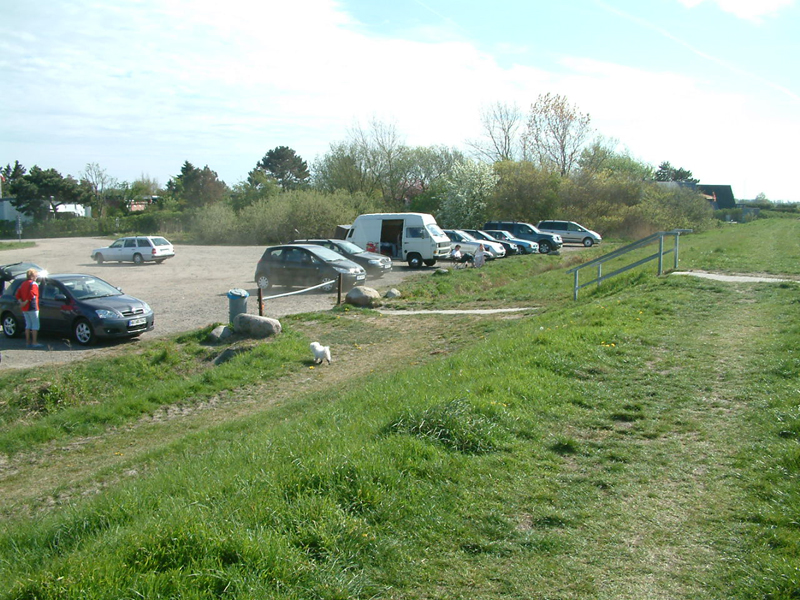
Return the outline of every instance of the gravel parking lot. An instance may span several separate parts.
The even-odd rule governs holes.
[[[89,258],[92,249],[108,245],[113,239],[85,237],[32,240],[37,244],[32,248],[0,252],[0,265],[24,260],[37,263],[52,273],[85,273],[99,277],[120,288],[126,293],[148,302],[155,312],[155,331],[142,335],[144,339],[196,329],[215,322],[227,322],[229,309],[228,290],[241,287],[249,292],[248,313],[258,314],[257,289],[253,281],[255,267],[264,249],[260,246],[215,246],[175,245],[176,256],[161,264],[149,263],[139,266],[128,263],[104,263],[98,266]],[[74,341],[43,335],[39,338],[46,348],[42,350],[25,349],[24,337],[9,339],[0,334],[1,369],[18,368],[72,360],[101,352],[112,352],[114,348],[136,342],[136,340],[108,342],[102,341],[90,348],[77,347]],[[335,305],[337,295],[314,292],[270,300],[265,303],[265,315],[277,318],[289,314],[329,309]],[[403,263],[396,262],[393,272],[379,279],[368,279],[367,285],[383,292],[412,274],[434,269],[411,270]],[[269,292],[273,294],[290,291],[278,288]]]

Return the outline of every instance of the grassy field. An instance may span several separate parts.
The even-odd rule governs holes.
[[[202,331],[143,345],[135,354],[32,372],[5,373],[0,399],[0,520],[0,598],[695,598],[790,599],[800,594],[800,283],[733,284],[685,277],[655,277],[653,264],[572,298],[571,279],[563,269],[608,250],[602,247],[578,255],[520,257],[411,282],[392,308],[527,307],[521,314],[382,316],[374,311],[347,309],[283,319],[285,334],[267,343],[234,342],[241,353],[220,367],[212,366],[221,349],[207,346]],[[800,222],[775,218],[681,238],[681,268],[736,273],[773,273],[800,279]],[[334,365],[313,366],[306,344],[316,338],[333,345]]]

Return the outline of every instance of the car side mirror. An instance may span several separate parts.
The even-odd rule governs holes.
[[[58,301],[62,301],[62,302],[67,300],[67,298],[64,294],[58,293],[54,295],[54,300]]]

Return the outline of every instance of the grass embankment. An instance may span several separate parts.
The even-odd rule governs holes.
[[[731,284],[637,273],[586,293],[573,304],[569,277],[556,268],[521,283],[509,270],[558,267],[558,257],[523,257],[546,262],[506,261],[409,285],[404,301],[421,305],[446,292],[447,301],[478,305],[541,305],[541,315],[507,318],[434,316],[389,318],[358,310],[286,320],[287,335],[231,360],[224,384],[208,374],[207,348],[184,335],[167,353],[189,350],[169,370],[193,381],[180,405],[225,391],[226,402],[154,425],[124,417],[100,438],[88,440],[63,427],[56,437],[65,449],[48,444],[6,458],[20,471],[5,478],[3,486],[25,480],[25,471],[60,462],[66,475],[84,459],[99,460],[97,469],[23,499],[4,513],[0,552],[0,598],[176,597],[305,598],[393,597],[444,598],[792,598],[800,592],[800,408],[798,402],[800,326],[797,284]],[[757,253],[739,253],[741,243],[756,248],[770,232],[786,257],[774,257],[797,274],[797,229],[766,229],[758,223],[682,239],[682,268],[708,268],[706,258],[731,257],[731,271],[763,272]],[[339,350],[334,367],[310,369],[305,343],[322,334]],[[115,462],[103,463],[95,456],[115,439],[137,444]],[[6,432],[30,427],[44,415],[8,413]],[[139,381],[142,397],[156,390],[157,380],[148,369]],[[230,409],[229,418],[199,418]],[[260,363],[266,365],[261,384],[255,374]],[[46,494],[62,499],[46,507]],[[113,393],[95,404],[113,403]]]

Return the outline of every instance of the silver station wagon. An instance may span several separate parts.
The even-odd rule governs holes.
[[[161,263],[165,260],[175,255],[173,245],[163,237],[157,236],[132,236],[118,239],[109,246],[93,250],[90,257],[99,264],[106,262],[132,262],[138,265],[147,262]]]

